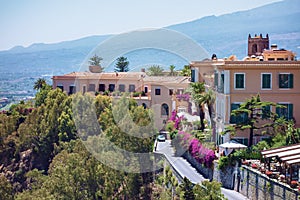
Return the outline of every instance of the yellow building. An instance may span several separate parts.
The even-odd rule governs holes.
[[[188,86],[190,82],[189,77],[177,76],[149,76],[144,72],[107,72],[103,73],[81,72],[72,72],[72,73],[60,76],[53,76],[53,88],[60,88],[68,94],[72,94],[78,92],[84,93],[89,92],[93,94],[97,93],[102,94],[106,93],[109,95],[118,97],[123,92],[129,92],[132,98],[136,99],[139,105],[142,105],[146,108],[153,108],[156,117],[154,118],[157,129],[162,130],[172,111],[175,110],[181,105],[181,109],[185,109],[181,104],[179,105],[175,98],[177,94],[182,94],[183,92]],[[188,104],[184,105],[188,106]]]

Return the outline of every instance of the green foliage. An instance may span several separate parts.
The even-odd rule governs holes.
[[[181,190],[183,194],[183,199],[186,200],[193,200],[195,199],[195,195],[193,189],[193,184],[185,177],[184,176],[183,182],[180,186]]]
[[[164,69],[158,65],[152,65],[154,66],[150,66],[147,70],[147,74],[150,76],[162,76],[163,74]]]
[[[230,162],[230,160],[228,156],[221,156],[218,161],[218,169],[222,170],[226,167],[229,166]]]
[[[128,64],[129,66],[129,61],[127,61],[127,58],[122,56],[118,58],[117,57],[117,61],[114,71],[117,72],[127,72],[129,71]]]
[[[185,65],[181,71],[180,74],[181,76],[185,76],[190,77],[191,75],[191,70],[189,65]]]
[[[35,98],[35,107],[38,107],[42,105],[43,103],[44,105],[49,92],[52,90],[52,86],[51,86],[47,84],[45,86],[44,84],[42,88],[40,88],[40,89],[36,95]]]
[[[211,182],[210,182],[206,180],[202,182],[202,185],[197,184],[193,189],[193,190],[195,194],[195,200],[222,200],[226,199],[222,193],[221,190],[221,183],[218,182],[214,180]]]
[[[13,188],[11,183],[1,174],[0,175],[0,199],[7,200],[13,200]]]
[[[249,146],[251,147],[253,143],[253,137],[254,131],[258,130],[262,130],[268,128],[273,127],[276,114],[270,110],[266,110],[265,107],[272,106],[276,106],[276,104],[272,102],[262,102],[260,99],[260,95],[258,94],[254,96],[242,103],[238,109],[232,111],[231,115],[235,117],[238,117],[243,116],[243,120],[238,120],[236,125],[232,127],[236,130],[246,130],[248,129],[250,133],[249,138]],[[233,131],[229,128],[226,132],[230,131],[231,132]]]
[[[94,56],[90,58],[89,63],[90,65],[95,66],[101,66],[101,61],[104,59],[95,54]]]
[[[133,160],[120,152],[116,152],[117,147],[133,152],[143,153],[152,151],[154,139],[150,136],[155,132],[153,121],[153,114],[151,110],[138,106],[136,101],[125,96],[115,103],[111,97],[99,95],[95,98],[90,95],[83,95],[79,93],[69,96],[59,89],[53,90],[47,87],[41,88],[36,97],[36,107],[24,102],[13,106],[7,113],[0,113],[0,160],[4,167],[11,166],[19,166],[21,154],[24,168],[15,167],[8,169],[13,171],[12,176],[4,178],[0,176],[0,199],[27,199],[141,199],[148,199],[151,189],[152,173],[132,174],[114,170],[96,160],[95,156],[102,155],[105,160],[111,160],[115,167],[128,168],[128,161],[135,162],[137,167],[151,166],[153,163],[150,157],[144,157],[138,160]],[[110,140],[116,146],[112,148],[103,142],[103,138]],[[174,185],[179,185],[172,176],[169,181]],[[94,152],[93,157],[87,150],[90,146]],[[77,140],[77,135],[83,137],[83,141]],[[17,188],[23,192],[14,193]],[[102,129],[96,128],[98,123]],[[14,181],[13,185],[8,181]]]
[[[174,76],[175,75],[175,71],[174,71],[176,67],[174,65],[170,65],[170,68],[169,66],[170,71],[169,76]]]
[[[32,87],[36,90],[39,90],[45,87],[46,83],[46,80],[44,78],[40,78],[34,83],[34,87]]]

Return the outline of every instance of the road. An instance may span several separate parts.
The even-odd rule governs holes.
[[[171,145],[171,141],[169,140],[164,141],[166,142],[158,142],[157,145],[156,152],[159,153],[163,153],[169,161],[174,169],[179,173],[181,177],[187,177],[191,182],[196,183],[200,183],[206,179],[201,175],[201,174],[197,172],[197,170],[193,167],[191,165],[188,161],[181,157],[176,157],[174,154],[174,150]],[[247,200],[247,197],[244,196],[236,191],[223,188],[221,188],[221,190],[225,197],[229,200]]]

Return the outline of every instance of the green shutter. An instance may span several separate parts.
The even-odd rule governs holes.
[[[230,118],[230,123],[236,123],[237,121],[238,116],[235,116],[231,115]],[[231,105],[231,111],[235,110],[239,108],[239,104],[233,103]]]
[[[218,87],[218,74],[216,71],[214,74],[214,86],[217,87]]]
[[[293,74],[289,74],[289,88],[293,88]]]
[[[276,107],[276,115],[277,113],[278,117],[282,117],[280,115],[280,109],[282,108]]]
[[[293,104],[288,104],[288,119],[293,119]]]

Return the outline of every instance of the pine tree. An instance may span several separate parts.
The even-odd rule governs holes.
[[[122,56],[122,57],[117,58],[117,62],[115,68],[115,70],[113,71],[118,72],[128,72],[129,70],[129,66],[128,68],[129,62],[128,60],[127,62],[127,58]]]

